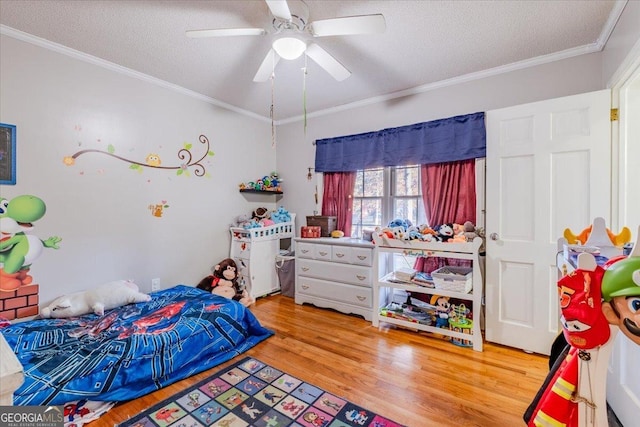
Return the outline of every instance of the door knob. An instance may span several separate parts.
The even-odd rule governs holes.
[[[491,233],[489,237],[490,237],[490,239],[495,241],[499,239],[499,235],[498,234],[494,232],[495,233]]]

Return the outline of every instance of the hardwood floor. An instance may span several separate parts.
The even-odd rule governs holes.
[[[412,427],[449,426],[511,427],[523,425],[522,415],[543,382],[548,370],[547,357],[487,343],[482,353],[457,346],[429,334],[385,326],[379,330],[361,318],[307,305],[296,305],[292,298],[276,295],[260,299],[251,309],[263,325],[275,331],[275,335],[235,359],[249,355],[299,378],[398,422]],[[119,405],[87,427],[110,426],[124,421],[145,409],[232,363],[229,362],[140,398]]]

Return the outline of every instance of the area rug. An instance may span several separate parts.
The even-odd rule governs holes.
[[[118,425],[136,427],[196,427],[205,426],[234,427],[352,427],[403,427],[403,426],[357,405],[285,373],[254,358],[247,357],[192,386],[157,404],[138,415]]]

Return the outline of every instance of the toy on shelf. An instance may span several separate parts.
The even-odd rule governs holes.
[[[408,219],[394,219],[385,227],[376,227],[372,235],[375,244],[388,246],[397,247],[397,242],[393,243],[389,243],[390,239],[402,242],[437,242],[460,243],[472,242],[475,238],[479,237],[484,241],[484,230],[480,227],[476,227],[471,221],[467,221],[463,224],[449,223],[444,223],[434,227],[424,224],[416,226]]]
[[[473,327],[473,320],[467,317],[471,314],[469,309],[463,303],[456,305],[452,305],[448,321],[450,330],[471,335]],[[472,347],[473,343],[470,339],[468,340],[455,337],[451,337],[451,342],[456,345],[463,347]]]
[[[285,224],[294,222],[295,214],[290,214],[282,205],[273,211],[270,211],[266,208],[260,207],[248,214],[243,214],[236,216],[232,224],[230,224],[231,228],[234,229],[241,228],[246,230],[277,226],[281,224]]]
[[[274,171],[270,175],[266,175],[254,181],[251,181],[244,183],[239,184],[240,191],[245,191],[249,190],[258,191],[282,192],[281,185],[282,181],[279,177],[278,173]]]

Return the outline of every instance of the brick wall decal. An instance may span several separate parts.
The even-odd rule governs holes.
[[[39,284],[29,284],[31,285],[22,286],[12,291],[4,291],[0,290],[0,317],[10,320],[33,316],[37,315],[39,311],[38,307],[39,303]]]

